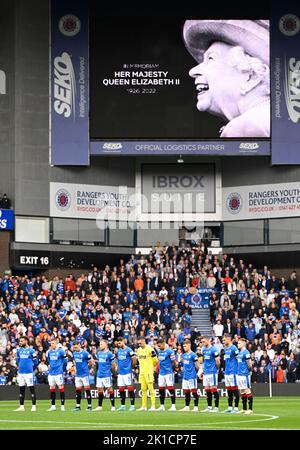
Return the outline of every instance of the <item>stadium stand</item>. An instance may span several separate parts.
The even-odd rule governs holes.
[[[245,337],[254,362],[252,382],[268,382],[270,370],[273,382],[300,382],[300,305],[297,275],[294,270],[287,279],[275,276],[266,265],[261,272],[251,264],[224,254],[213,255],[201,244],[191,248],[185,245],[180,247],[157,244],[148,255],[132,255],[129,261],[120,260],[118,266],[99,269],[95,267],[91,273],[83,273],[77,278],[71,275],[63,279],[58,275],[49,280],[47,276],[5,275],[0,280],[0,384],[16,384],[16,354],[19,336],[27,336],[38,355],[39,363],[36,375],[36,383],[47,383],[48,367],[46,359],[50,336],[55,335],[70,356],[74,341],[80,341],[95,359],[100,338],[108,339],[111,349],[116,349],[116,339],[123,335],[130,346],[136,350],[138,337],[145,335],[149,343],[154,343],[161,336],[165,337],[169,346],[173,348],[179,362],[184,338],[192,339],[193,351],[198,351],[197,344],[199,335],[210,333],[216,346],[223,356],[222,335],[229,332],[233,338]],[[178,289],[196,293],[198,288],[209,290],[209,306],[206,310],[193,308],[183,297]],[[65,383],[73,383],[74,369],[70,358]],[[176,383],[182,380],[182,366],[176,374]],[[95,377],[91,368],[91,383]],[[222,369],[218,378],[223,379]]]

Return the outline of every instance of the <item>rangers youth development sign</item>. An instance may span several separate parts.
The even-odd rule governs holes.
[[[232,187],[223,188],[222,215],[222,219],[226,221],[254,219],[294,217],[300,216],[300,183],[283,183],[279,184]]]
[[[118,220],[127,220],[135,210],[136,201],[134,188],[107,186],[77,184],[65,183],[50,183],[50,216],[55,217],[74,218],[107,220],[105,219]]]
[[[74,2],[70,0],[52,0],[51,5],[51,59],[50,88],[51,114],[50,153],[50,164],[55,165],[89,165],[89,120],[88,116],[89,106],[89,88],[88,83],[89,77],[88,54],[88,2]]]

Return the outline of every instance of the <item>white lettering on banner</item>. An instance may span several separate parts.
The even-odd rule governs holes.
[[[300,61],[298,61],[294,58],[290,58],[288,64],[286,61],[285,82],[285,86],[284,84],[286,102],[288,113],[291,120],[295,123],[297,123],[300,117]]]
[[[75,105],[76,85],[73,64],[70,55],[65,52],[60,56],[56,57],[54,60],[54,109],[57,114],[62,115],[66,118],[69,118],[73,111],[74,122],[75,120]]]

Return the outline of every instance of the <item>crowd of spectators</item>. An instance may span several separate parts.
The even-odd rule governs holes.
[[[223,356],[222,335],[229,332],[233,338],[245,337],[254,362],[252,382],[268,382],[270,374],[273,382],[300,382],[300,304],[296,272],[292,272],[288,279],[276,277],[266,266],[261,270],[225,254],[213,255],[207,251],[204,242],[191,248],[183,244],[179,247],[157,243],[149,255],[132,255],[129,261],[121,260],[115,268],[107,266],[100,270],[96,267],[89,273],[83,273],[77,277],[70,275],[64,279],[58,276],[50,279],[45,276],[3,276],[0,280],[0,384],[15,384],[17,375],[16,352],[19,336],[27,336],[31,345],[36,349],[39,361],[36,376],[36,383],[47,383],[48,365],[46,357],[50,336],[56,336],[66,350],[69,358],[66,383],[72,383],[75,374],[71,355],[74,341],[79,340],[95,359],[99,341],[103,338],[107,339],[111,348],[116,349],[116,341],[119,336],[125,336],[130,347],[137,348],[137,337],[144,335],[152,346],[160,335],[165,337],[169,346],[175,350],[177,361],[181,361],[183,339],[187,337],[192,340],[192,350],[201,353],[197,343],[202,331],[192,326],[192,310],[188,302],[177,293],[177,288],[195,289],[200,288],[211,288],[210,305],[210,314],[212,325],[212,340]],[[182,365],[174,377],[180,383],[182,376]],[[223,380],[222,369],[218,379]],[[91,370],[91,380],[95,376]]]

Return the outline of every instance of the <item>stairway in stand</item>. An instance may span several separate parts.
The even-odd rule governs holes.
[[[193,328],[197,328],[201,333],[201,335],[205,335],[212,336],[212,327],[210,319],[210,310],[208,307],[207,309],[193,308],[192,311],[191,325]]]

